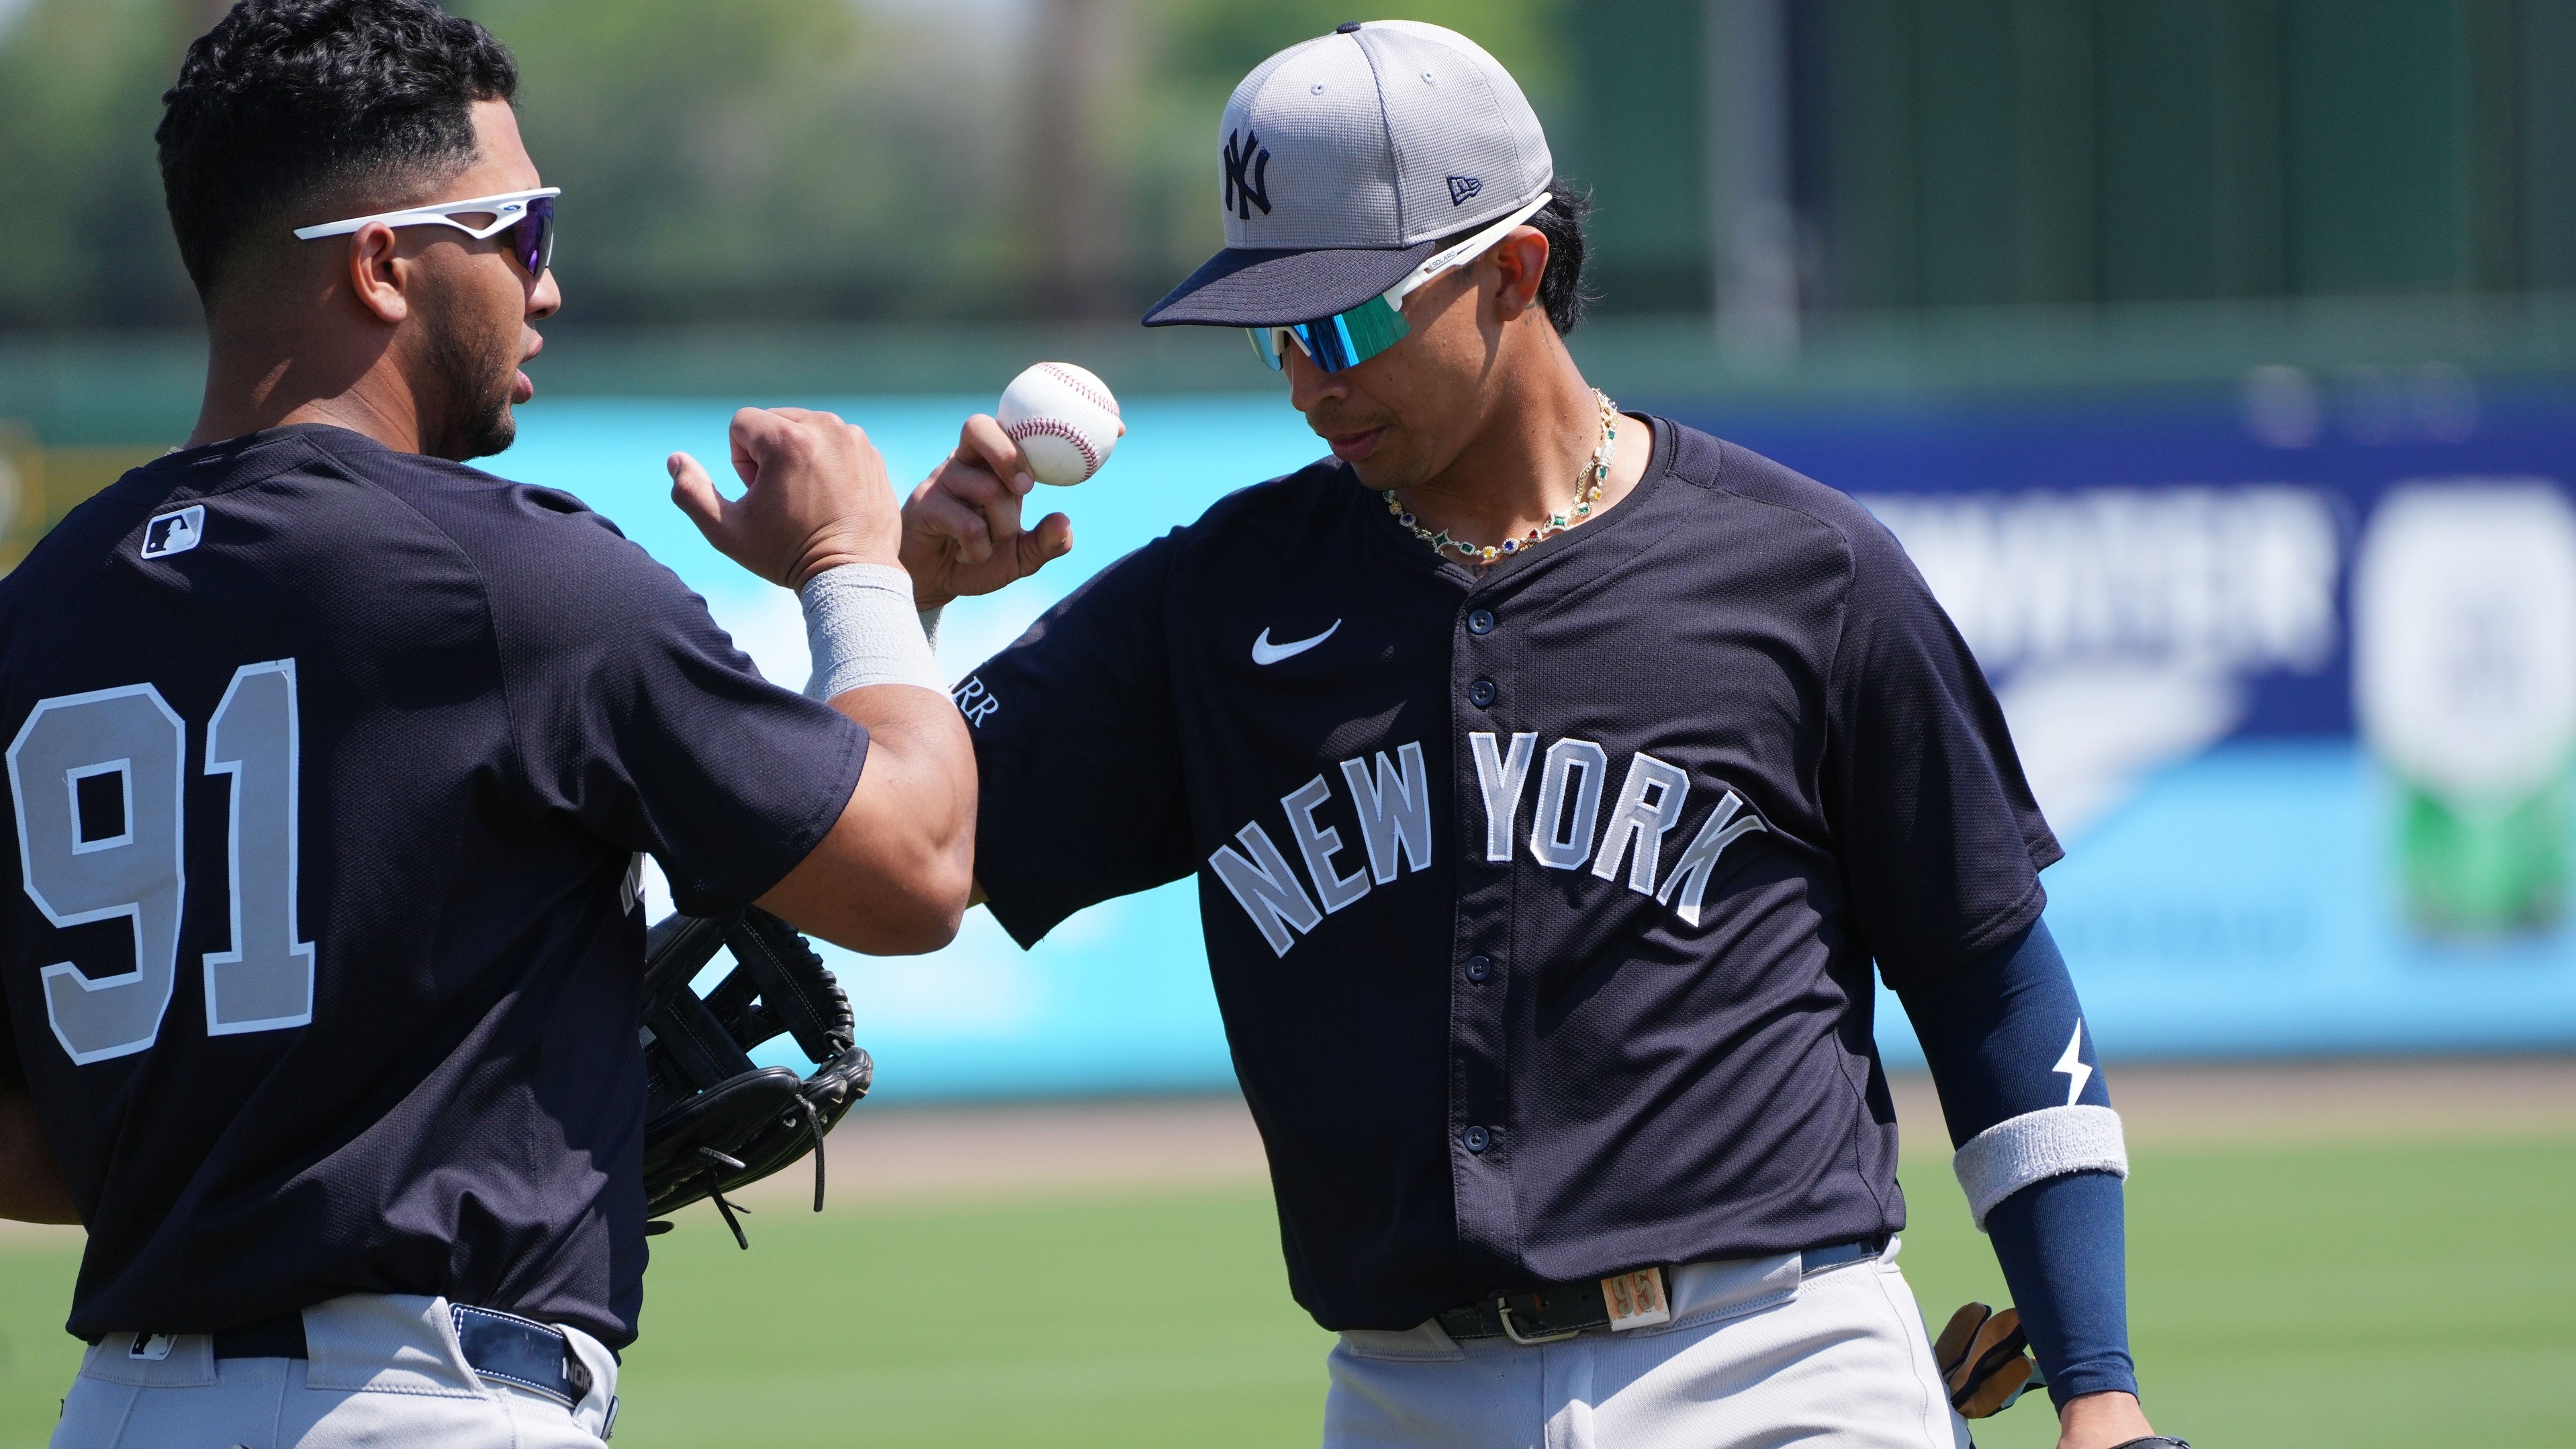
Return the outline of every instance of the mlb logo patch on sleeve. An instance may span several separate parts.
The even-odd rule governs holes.
[[[206,511],[203,505],[192,505],[182,509],[153,517],[147,524],[139,552],[141,558],[147,560],[162,558],[191,550],[201,542]]]

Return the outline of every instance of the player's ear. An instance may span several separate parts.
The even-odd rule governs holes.
[[[1514,230],[1488,252],[1481,266],[1493,266],[1498,284],[1493,301],[1498,321],[1512,322],[1536,305],[1550,247],[1545,235],[1533,227],[1523,226]]]
[[[389,226],[374,222],[347,238],[346,280],[356,303],[380,321],[389,325],[404,322],[410,310],[406,288],[421,281],[418,265],[399,254],[399,235]]]

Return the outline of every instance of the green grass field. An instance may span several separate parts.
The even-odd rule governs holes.
[[[753,1252],[739,1253],[710,1213],[656,1241],[643,1343],[627,1357],[620,1449],[666,1446],[1301,1446],[1316,1442],[1327,1340],[1287,1299],[1267,1196],[1243,1193],[758,1216]],[[2140,1151],[2131,1188],[2133,1331],[2157,1425],[2210,1449],[2238,1446],[2563,1445],[2571,1438],[2563,1399],[2576,1348],[2576,1139],[2556,1137],[2447,1143]],[[0,1246],[0,1447],[42,1445],[78,1347],[58,1331],[76,1261],[68,1251]],[[1970,1296],[2001,1302],[1999,1277],[1939,1159],[1908,1160],[1914,1219],[1902,1258],[1921,1301],[1936,1318]],[[1980,1429],[1988,1449],[2053,1443],[2053,1420],[2035,1397]]]

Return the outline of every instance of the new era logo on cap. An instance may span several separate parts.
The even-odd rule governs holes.
[[[1446,178],[1452,205],[1459,206],[1480,194],[1483,188],[1479,178],[1451,175]]]

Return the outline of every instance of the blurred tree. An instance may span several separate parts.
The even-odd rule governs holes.
[[[1861,309],[2567,287],[2576,283],[2576,91],[2560,79],[2576,49],[2576,4],[2555,0],[1780,0],[1788,23],[1788,150],[1807,305]],[[1341,0],[448,0],[488,24],[521,56],[523,125],[545,174],[566,187],[563,275],[573,324],[1133,315],[1218,246],[1216,124],[1231,87],[1266,56],[1352,16]],[[223,11],[224,0],[0,0],[0,329],[186,325],[196,310],[167,234],[149,139],[183,44]],[[1596,280],[1620,311],[1706,306],[1725,197],[1712,191],[1711,16],[1756,0],[1410,0],[1403,11],[1472,36],[1521,78],[1569,171],[1597,187]]]
[[[1229,3],[1224,0],[1158,0],[1166,9],[1168,31],[1174,38],[1169,62],[1177,73],[1221,82],[1220,103],[1236,82],[1269,55],[1297,42],[1330,32],[1341,22],[1374,17],[1344,0],[1269,0],[1260,4]],[[1535,103],[1554,98],[1562,79],[1562,45],[1556,27],[1560,14],[1572,8],[1568,0],[1411,0],[1400,7],[1401,18],[1445,26],[1468,36],[1505,66]],[[1212,111],[1206,123],[1212,132],[1216,118]]]
[[[876,317],[1131,316],[1218,246],[1213,133],[1225,98],[1242,74],[1275,49],[1329,31],[1347,12],[1314,0],[696,0],[449,0],[487,25],[520,57],[522,128],[547,179],[566,188],[561,264],[569,322],[813,321]],[[195,305],[169,240],[149,138],[181,49],[225,8],[222,0],[21,0],[25,10],[0,30],[0,327],[176,325],[193,321]],[[1546,108],[1560,83],[1553,24],[1562,0],[1424,0],[1410,14],[1461,29],[1498,54]]]
[[[522,127],[543,171],[566,189],[560,261],[572,320],[673,321],[990,313],[1014,303],[1028,251],[1011,226],[1006,185],[1014,100],[969,65],[968,39],[926,12],[869,9],[834,0],[481,0],[458,7],[488,25],[520,58]]]
[[[0,37],[0,327],[166,325],[194,320],[197,309],[166,224],[151,138],[159,117],[159,101],[202,9],[200,0],[37,0]]]

